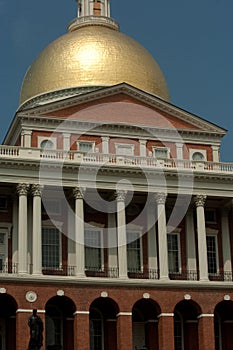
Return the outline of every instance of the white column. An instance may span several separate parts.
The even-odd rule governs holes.
[[[71,134],[69,133],[63,133],[63,149],[66,151],[70,151],[70,138]]]
[[[219,146],[212,146],[212,152],[213,162],[219,162],[220,158],[219,160]]]
[[[27,259],[27,230],[28,226],[27,219],[27,197],[29,186],[30,185],[24,184],[18,184],[17,187],[17,192],[19,196],[19,205],[18,226],[18,273],[21,274],[27,274],[28,272]]]
[[[118,262],[119,274],[119,278],[126,278],[128,277],[127,273],[128,271],[127,262],[127,248],[126,223],[125,204],[125,200],[127,192],[122,190],[120,190],[116,192],[117,198],[117,228],[118,250]]]
[[[160,274],[159,272],[160,279],[169,279],[168,272],[169,274],[168,267],[168,257],[167,242],[167,238],[166,217],[166,213],[165,209],[166,195],[165,193],[157,193],[156,196],[158,219],[158,236],[159,258],[159,268]]]
[[[115,213],[108,213],[108,264],[110,271],[112,271],[113,275],[115,272],[113,271],[117,271],[118,262],[117,255],[117,239],[116,222],[116,218]]]
[[[102,153],[107,154],[109,153],[109,139],[111,138],[107,137],[101,137],[102,141]]]
[[[185,222],[186,241],[187,259],[187,269],[189,272],[192,271],[196,273],[197,271],[196,258],[195,239],[194,220],[193,216],[193,212],[190,208],[186,213]]]
[[[199,269],[199,277],[200,281],[205,281],[209,279],[208,276],[208,269],[207,250],[206,235],[205,218],[204,207],[206,199],[206,195],[198,195],[194,198],[196,207],[197,225],[198,247]]]
[[[85,188],[77,187],[73,190],[73,192],[75,199],[75,244],[76,266],[76,276],[83,277],[85,277],[85,252],[84,231],[84,205],[83,201],[84,201]]]
[[[142,157],[146,157],[147,153],[146,155],[146,148],[147,140],[139,140],[140,146],[140,156]]]
[[[176,143],[176,147],[177,159],[183,159],[183,143]]]
[[[33,214],[32,235],[32,265],[33,263],[32,269],[32,273],[35,274],[40,275],[42,272],[42,240],[41,209],[41,193],[42,189],[40,185],[38,184],[34,184],[33,186],[32,184],[33,206]]]
[[[229,208],[223,208],[222,211],[221,216],[222,236],[222,240],[223,258],[224,276],[225,280],[232,280],[232,273],[231,254],[231,246],[230,239],[229,224],[229,220],[228,216],[229,212]]]
[[[31,145],[31,140],[32,130],[22,130],[21,135],[21,146],[25,147],[29,147],[30,149]]]
[[[155,221],[156,215],[156,208],[155,203],[150,203],[147,207],[147,234],[148,240],[147,238],[148,244],[148,260],[149,276],[154,276],[157,274],[158,268],[157,246],[156,233]]]
[[[17,270],[18,254],[18,199],[15,195],[13,202],[13,221],[12,244],[12,271],[15,273]]]

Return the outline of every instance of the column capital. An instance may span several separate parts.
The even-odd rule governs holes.
[[[42,193],[43,186],[39,184],[33,184],[31,188],[31,192],[33,196],[37,196],[41,197]]]
[[[163,192],[160,192],[155,194],[155,198],[157,205],[165,204],[166,202],[166,200],[167,194]]]
[[[198,196],[197,194],[194,198],[194,200],[196,207],[204,207],[206,200],[207,196],[205,195],[204,195],[199,194]]]
[[[106,141],[105,142],[109,141],[110,137],[108,136],[103,136],[101,137],[102,141]]]
[[[85,191],[86,193],[86,188],[82,187],[75,187],[73,190],[73,194],[75,199],[84,199]]]
[[[139,143],[143,145],[146,145],[147,144],[147,140],[143,139],[139,139]]]
[[[19,184],[18,183],[16,189],[19,196],[23,195],[26,196],[27,196],[29,189],[30,185],[23,183]]]
[[[115,191],[117,201],[119,201],[124,202],[126,198],[127,192],[126,190],[116,190],[116,193]]]

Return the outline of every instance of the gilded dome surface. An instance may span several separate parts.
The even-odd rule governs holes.
[[[53,42],[45,48],[29,68],[24,79],[21,90],[20,103],[21,104],[37,96],[50,92],[58,91],[65,89],[81,87],[110,86],[125,82],[135,87],[168,100],[169,96],[165,79],[157,63],[147,50],[134,40],[126,35],[118,31],[104,26],[96,25],[84,26],[78,29],[67,33]]]

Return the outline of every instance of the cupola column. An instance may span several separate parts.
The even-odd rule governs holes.
[[[99,16],[110,17],[110,1],[108,0],[76,0],[78,9],[78,19],[79,17],[92,16]]]

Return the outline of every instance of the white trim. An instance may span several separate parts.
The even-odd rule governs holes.
[[[133,225],[129,224],[131,225],[127,225],[126,235],[127,239],[127,256],[128,254],[128,245],[134,241],[128,241],[128,236],[132,233],[137,235],[137,241],[139,238],[140,244],[140,248],[139,246],[140,252],[140,271],[138,272],[142,272],[143,270],[143,252],[142,235],[142,228],[141,226]],[[127,268],[128,272],[130,272],[128,266],[128,256],[127,258]]]
[[[201,314],[197,316],[197,320],[198,319],[205,317],[214,317],[214,314]]]
[[[206,161],[207,159],[207,155],[206,150],[198,149],[194,149],[190,148],[189,151],[189,156],[190,160],[196,161],[194,160],[196,159],[193,159],[193,155],[196,153],[200,153],[203,157],[204,158],[199,161]],[[195,160],[197,161],[199,160]]]
[[[18,309],[17,308],[16,313],[32,313],[33,311],[33,309]],[[43,310],[37,310],[37,313],[44,313],[47,311]]]
[[[168,264],[168,267],[169,273],[176,274],[181,273],[181,247],[180,243],[181,245],[180,238],[180,231],[181,230],[177,229],[175,231],[167,233],[167,239],[168,237],[168,235],[175,235],[177,236],[178,250],[178,271],[170,271],[169,266]],[[168,239],[166,240],[168,241]],[[168,250],[168,247],[167,248]],[[168,252],[169,254],[169,251]]]
[[[78,314],[85,315],[89,315],[90,313],[90,311],[75,311],[73,314],[74,316]]]
[[[212,231],[212,229],[211,228],[211,232],[208,230],[206,230],[206,240],[207,242],[207,237],[214,237],[216,254],[216,272],[209,272],[208,270],[209,275],[216,275],[214,274],[219,273],[219,255],[218,238],[218,230],[214,230]],[[208,251],[208,244],[207,246],[207,253]],[[214,231],[216,232],[212,232]]]
[[[132,316],[132,312],[118,312],[120,313],[116,314],[116,317],[123,316]]]
[[[129,156],[134,156],[134,150],[135,148],[134,144],[122,143],[115,143],[115,151],[116,155]],[[121,153],[120,150],[122,148],[129,149],[131,153],[127,154],[125,152]]]
[[[170,148],[169,148],[165,146],[152,146],[153,156],[154,158],[159,159],[165,159],[170,158]],[[166,151],[166,157],[157,157],[156,154],[156,150],[161,151],[159,150],[164,151]]]
[[[46,151],[53,150],[57,149],[57,139],[56,137],[44,136],[38,136],[37,138],[38,148],[42,148],[41,146],[42,142],[46,141],[50,141],[53,145],[53,147],[51,148],[47,148],[49,149],[45,148],[42,150]]]
[[[77,142],[76,140],[77,149],[78,151],[86,154],[87,153],[94,153],[95,147],[95,143],[94,141],[86,140],[78,140]],[[91,149],[88,151],[84,151],[80,150],[80,144],[86,144],[91,145]]]
[[[88,225],[88,223],[84,225],[84,241],[85,257],[86,255],[86,247],[89,248],[93,248],[100,249],[101,263],[101,271],[105,270],[104,269],[104,251],[103,246],[104,248],[103,239],[103,228],[98,226],[98,224],[96,225],[93,221],[91,226]],[[86,232],[88,231],[94,231],[100,235],[100,246],[93,247],[91,246],[86,245],[85,239],[86,237]],[[85,271],[86,269],[86,260],[85,262]]]
[[[174,313],[162,313],[157,316],[158,318],[163,317],[174,317]]]

